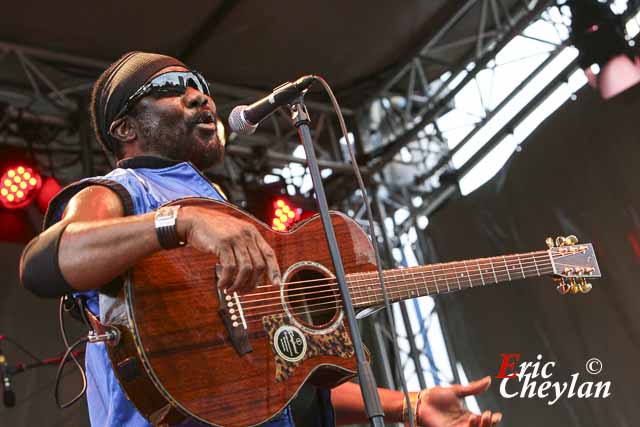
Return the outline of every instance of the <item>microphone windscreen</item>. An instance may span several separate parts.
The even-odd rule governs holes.
[[[257,126],[247,121],[244,115],[244,110],[248,107],[245,105],[241,105],[235,107],[231,112],[229,116],[229,124],[231,131],[241,135],[250,135],[254,133],[257,127]]]

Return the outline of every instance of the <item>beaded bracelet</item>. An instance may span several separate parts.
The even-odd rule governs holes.
[[[424,392],[425,394],[427,391],[426,389],[418,392],[409,392],[409,398],[414,417],[414,423],[416,427],[417,427],[417,417],[419,405]],[[402,417],[400,421],[406,425],[409,425],[409,419],[410,421],[409,413],[409,409],[406,402],[406,398],[403,398]]]

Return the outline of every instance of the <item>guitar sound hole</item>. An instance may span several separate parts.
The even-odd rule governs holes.
[[[340,305],[340,299],[338,286],[334,278],[325,276],[324,274],[314,269],[306,268],[294,272],[287,280],[288,283],[286,288],[285,299],[290,311],[298,321],[312,327],[319,327],[329,324],[335,317]]]

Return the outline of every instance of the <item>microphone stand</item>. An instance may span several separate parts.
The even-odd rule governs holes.
[[[15,365],[6,365],[4,368],[5,374],[9,377],[14,377],[19,374],[35,368],[46,366],[58,365],[62,359],[62,355],[57,357],[48,358],[29,363],[19,363]],[[12,389],[10,394],[4,389],[3,398],[3,402],[6,407],[11,407],[15,406],[15,395]],[[83,355],[86,352],[83,350],[79,350],[72,353],[76,357]],[[69,363],[73,359],[69,358],[64,363]]]
[[[372,427],[384,427],[384,414],[377,391],[377,387],[373,373],[365,354],[351,297],[346,283],[345,274],[334,229],[331,220],[327,202],[309,128],[311,121],[303,99],[304,94],[289,106],[293,124],[297,128],[299,137],[303,145],[316,195],[317,203],[337,279],[342,297],[344,311],[350,331],[357,362],[358,377],[367,416]]]

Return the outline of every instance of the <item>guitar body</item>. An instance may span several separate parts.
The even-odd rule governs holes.
[[[265,422],[281,411],[294,397],[305,381],[331,388],[353,377],[356,371],[356,361],[347,326],[340,308],[341,299],[332,276],[333,267],[319,216],[303,222],[291,232],[279,233],[230,204],[202,198],[180,199],[173,204],[203,206],[251,222],[274,249],[283,275],[283,287],[260,283],[252,293],[240,296],[223,294],[217,290],[216,257],[187,247],[158,252],[136,264],[119,294],[101,299],[102,320],[105,325],[120,330],[120,342],[108,346],[112,366],[126,394],[141,413],[155,425],[175,425],[190,417],[206,425],[251,426]],[[373,249],[367,237],[357,224],[343,214],[331,213],[346,273],[355,273],[375,270]]]

